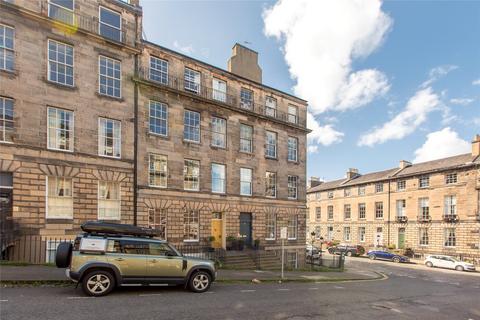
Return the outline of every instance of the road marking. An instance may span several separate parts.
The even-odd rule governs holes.
[[[334,286],[335,289],[344,289],[344,287],[338,286]]]
[[[448,284],[453,285],[459,286],[461,284],[457,282],[452,282]]]
[[[286,288],[281,288],[277,289],[277,291],[290,291],[290,289]]]
[[[153,296],[159,296],[163,294],[160,293],[154,293],[150,294],[141,294],[137,295],[140,297]]]
[[[67,299],[91,299],[95,297],[93,297],[67,297]]]
[[[418,278],[415,276],[408,276],[408,278],[414,279]]]
[[[436,279],[438,280],[434,280],[434,282],[440,283],[444,283],[447,281]]]
[[[240,292],[245,293],[251,292],[255,292],[257,290],[240,290]]]
[[[311,287],[313,288],[309,288],[309,290],[317,290],[320,288],[316,287]]]
[[[0,300],[0,302],[8,302],[8,300]]]

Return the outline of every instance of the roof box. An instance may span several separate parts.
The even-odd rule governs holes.
[[[107,222],[99,221],[87,221],[81,225],[81,228],[84,232],[94,234],[124,235],[144,237],[153,237],[161,235],[158,230],[126,224],[111,223]]]

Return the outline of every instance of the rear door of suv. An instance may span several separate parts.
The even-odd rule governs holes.
[[[157,282],[160,283],[179,283],[183,282],[186,275],[186,270],[187,264],[185,260],[169,247],[167,243],[148,241],[147,262],[147,281],[153,283]]]
[[[115,265],[120,271],[124,283],[143,283],[145,279],[146,271],[148,243],[144,241],[131,239],[110,239],[108,243],[108,250],[107,259],[109,263]]]

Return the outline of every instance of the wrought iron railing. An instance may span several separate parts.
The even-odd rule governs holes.
[[[459,219],[458,215],[454,214],[447,214],[443,216],[443,220],[446,222],[453,223],[455,223],[459,221]]]

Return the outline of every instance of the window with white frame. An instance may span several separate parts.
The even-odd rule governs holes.
[[[329,220],[333,220],[334,216],[334,209],[333,205],[329,205],[328,207],[327,205],[327,219]]]
[[[428,246],[429,244],[429,238],[428,229],[426,228],[420,228],[419,231],[419,245],[424,246]]]
[[[315,219],[316,221],[320,221],[321,219],[321,207],[316,207],[315,210]]]
[[[397,217],[404,217],[406,214],[406,200],[404,199],[400,199],[396,201],[397,213]]]
[[[359,219],[365,219],[366,217],[366,204],[364,203],[359,203],[358,205]]]
[[[448,195],[450,196],[445,196],[444,201],[444,214],[445,216],[456,215],[457,211],[456,208],[457,210],[456,204],[457,206],[456,196],[452,195]]]
[[[187,68],[185,68],[184,73],[184,86],[185,90],[198,94],[200,93],[200,82],[201,77],[200,72]]]
[[[200,113],[194,111],[186,110],[184,112],[184,139],[185,141],[196,142],[200,142]]]
[[[265,115],[272,117],[276,117],[277,105],[277,100],[272,97],[266,97]]]
[[[445,183],[448,184],[452,184],[457,183],[457,173],[449,173],[451,174],[446,174],[445,177]]]
[[[365,195],[365,186],[359,186],[358,189],[358,195],[360,196]]]
[[[58,20],[64,23],[72,25],[75,23],[74,12],[74,0],[48,0],[48,16],[53,19]]]
[[[277,133],[275,132],[270,131],[266,131],[265,142],[265,156],[271,158],[276,158],[277,156]]]
[[[183,171],[184,179],[184,190],[197,191],[199,191],[200,168],[200,161],[196,160],[185,159],[184,162],[184,173]]]
[[[166,136],[168,135],[168,107],[166,104],[151,100],[149,102],[149,129],[150,133]]]
[[[351,205],[349,204],[344,204],[344,219],[347,220],[351,219]]]
[[[213,93],[212,98],[217,101],[226,102],[227,100],[227,84],[226,82],[216,78],[212,78]]]
[[[419,188],[424,188],[429,187],[429,176],[421,176],[419,179]]]
[[[293,269],[297,269],[298,267],[298,255],[296,251],[287,251],[286,256],[287,269],[288,268]]]
[[[108,181],[99,181],[98,186],[98,220],[121,220],[121,212],[120,189],[120,185],[118,182]]]
[[[351,196],[351,189],[349,188],[345,188],[344,191],[344,197],[348,197]]]
[[[315,198],[316,200],[320,200],[321,198],[321,192],[316,192],[315,194]]]
[[[14,103],[13,99],[8,98],[0,96],[0,142],[13,142],[14,128]]]
[[[99,56],[99,94],[105,95],[116,98],[121,98],[121,63],[120,61],[103,56]]]
[[[250,196],[252,195],[252,169],[248,168],[240,168],[240,193],[241,195]]]
[[[121,156],[121,122],[115,120],[103,118],[99,118],[99,132],[98,136],[99,154],[101,156],[120,158]]]
[[[122,42],[122,21],[121,14],[115,11],[108,9],[104,7],[99,7],[99,34],[104,37],[117,42]]]
[[[445,228],[444,235],[445,243],[444,241],[444,246],[447,247],[455,247],[456,245],[456,232],[455,228]]]
[[[241,88],[240,97],[240,107],[244,109],[251,110],[253,109],[254,100],[253,99],[253,91],[249,90],[245,88]]]
[[[326,234],[327,240],[333,240],[334,236],[334,230],[333,226],[327,226],[327,236]]]
[[[168,84],[168,61],[163,59],[158,58],[153,56],[150,56],[150,60],[149,79],[156,82],[166,85]]]
[[[49,176],[47,179],[47,213],[46,215],[47,219],[73,219],[73,187],[72,178],[65,177],[61,177]]]
[[[298,195],[298,176],[290,176],[290,175],[287,177],[288,181],[288,198],[291,199],[297,199]]]
[[[266,240],[275,240],[276,238],[276,214],[274,213],[267,213],[266,216]]]
[[[211,121],[212,131],[212,140],[211,144],[216,147],[225,148],[226,146],[226,120],[222,118],[214,117],[213,116]]]
[[[383,183],[376,183],[375,186],[375,192],[378,193],[383,192]]]
[[[215,193],[225,193],[226,191],[226,180],[225,165],[222,164],[212,163],[211,168],[211,174],[212,192]]]
[[[400,181],[397,181],[397,191],[402,191],[406,190],[406,181],[404,180]]]
[[[268,197],[275,198],[276,196],[277,191],[276,184],[276,173],[267,171],[266,173],[265,184],[265,196]]]
[[[378,219],[383,219],[383,202],[375,202],[375,218]]]
[[[73,46],[53,40],[49,39],[48,42],[48,80],[60,84],[70,86],[74,86],[74,50]]]
[[[252,153],[253,151],[253,127],[248,125],[242,124],[240,124],[240,151],[243,152]]]
[[[295,240],[297,239],[298,223],[298,215],[292,215],[288,217],[287,234],[288,241],[289,240]]]
[[[297,107],[292,105],[288,105],[288,122],[296,124],[298,121],[298,109]]]
[[[430,218],[429,211],[429,199],[428,197],[418,198],[419,206],[419,218],[422,219],[427,220]]]
[[[58,108],[49,107],[47,108],[48,118],[48,149],[73,151],[74,139],[74,115],[72,111],[63,110]]]
[[[288,137],[288,161],[290,161],[297,162],[298,158],[298,139],[294,137]]]
[[[350,241],[351,239],[351,231],[350,227],[344,227],[344,241]]]
[[[360,242],[365,242],[366,240],[366,227],[359,227],[358,230],[358,237]]]
[[[167,156],[151,153],[149,155],[149,185],[154,187],[158,187],[167,188],[167,179],[168,175],[167,168]]]
[[[12,27],[2,24],[0,24],[0,69],[8,71],[14,71],[14,67],[15,55],[14,49],[15,29]]]
[[[315,231],[315,239],[318,240],[321,238],[321,226],[315,226],[314,233]]]
[[[167,240],[167,209],[153,208],[149,208],[148,211],[149,217],[148,226],[149,228],[157,230],[159,233],[158,237],[163,240]]]
[[[185,242],[195,242],[199,241],[199,210],[194,210],[185,208],[184,211],[184,236],[183,238]]]
[[[334,192],[333,191],[329,191],[327,194],[327,198],[329,199],[333,199],[334,197]]]

